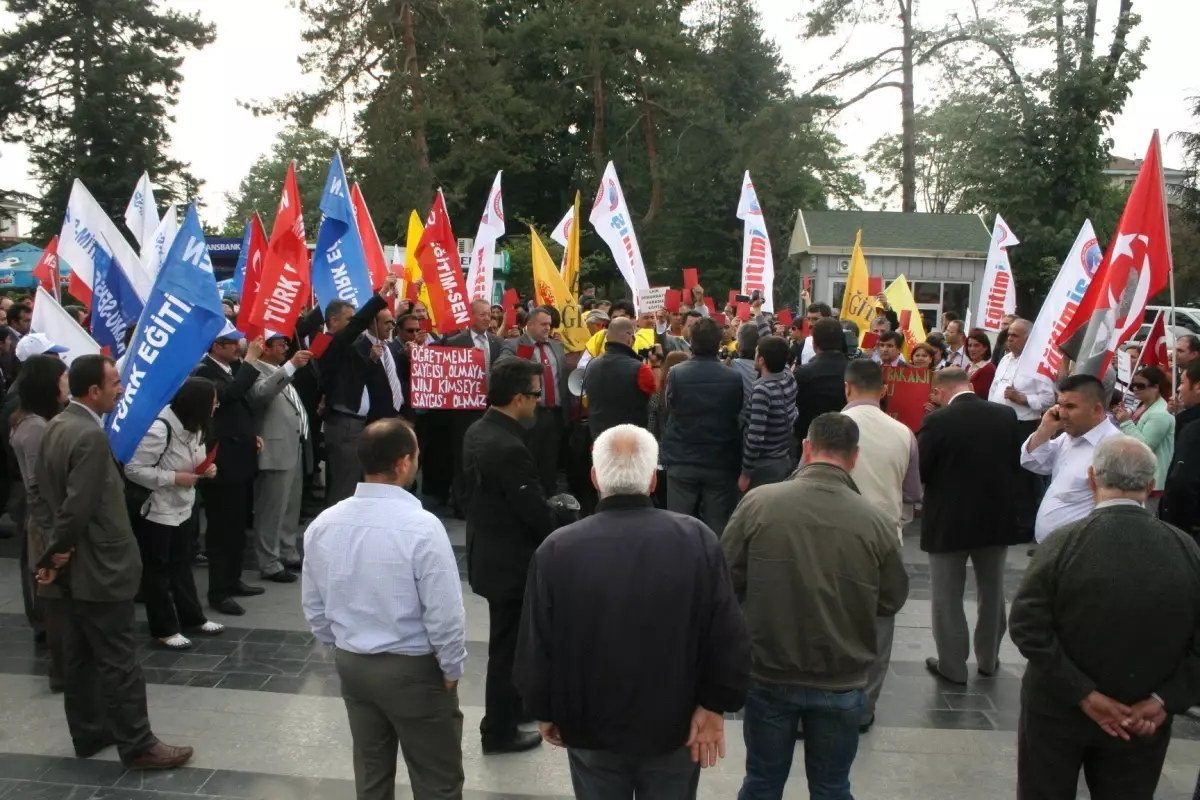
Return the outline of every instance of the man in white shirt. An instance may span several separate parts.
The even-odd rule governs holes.
[[[946,323],[944,334],[947,347],[946,356],[942,363],[941,368],[952,367],[967,369],[970,365],[970,360],[965,348],[965,334],[963,329],[964,323],[960,320],[953,320]]]
[[[1035,474],[1051,476],[1051,482],[1039,507],[1035,528],[1036,540],[1040,543],[1054,530],[1086,517],[1093,509],[1093,493],[1088,480],[1088,471],[1095,447],[1103,440],[1121,433],[1107,418],[1103,385],[1099,379],[1089,375],[1074,375],[1060,381],[1058,391],[1058,402],[1045,413],[1038,428],[1023,444],[1020,457],[1022,467]]]
[[[384,800],[394,799],[398,748],[404,755],[414,797],[461,797],[464,779],[461,746],[463,720],[456,689],[466,658],[465,616],[458,567],[444,526],[402,487],[412,483],[420,455],[415,435],[406,421],[390,418],[367,425],[358,442],[358,458],[365,476],[353,495],[317,516],[306,532],[302,592],[305,615],[316,638],[335,649],[335,659],[353,740],[357,797]]]

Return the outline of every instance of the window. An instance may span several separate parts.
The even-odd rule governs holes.
[[[847,284],[847,281],[834,281],[831,285],[832,289],[830,299],[830,306],[835,309],[839,308],[844,297]]]
[[[971,308],[970,299],[970,283],[951,283],[947,282],[942,285],[943,290],[942,301],[942,312],[950,311],[958,314],[961,319],[965,319],[967,311]]]

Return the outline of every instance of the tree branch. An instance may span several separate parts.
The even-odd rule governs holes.
[[[826,87],[836,84],[850,76],[869,70],[885,59],[889,54],[902,52],[903,48],[899,46],[886,49],[868,58],[854,62],[839,70],[821,78],[809,89],[808,94],[816,94]]]
[[[1133,0],[1121,0],[1117,24],[1103,76],[1103,83],[1106,87],[1110,85],[1115,77],[1120,62],[1126,51],[1126,44],[1127,36],[1132,27],[1132,8]]]

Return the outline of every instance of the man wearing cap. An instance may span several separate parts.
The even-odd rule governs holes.
[[[593,336],[600,331],[606,329],[610,321],[609,315],[605,312],[597,309],[589,312],[584,321],[590,335]]]
[[[233,598],[259,595],[265,591],[262,587],[246,585],[242,579],[242,562],[259,441],[251,390],[261,374],[253,365],[264,351],[261,339],[249,342],[244,362],[238,358],[243,335],[228,322],[192,374],[211,380],[215,384],[218,406],[213,415],[212,433],[207,442],[209,452],[216,450],[217,477],[200,483],[199,488],[206,514],[206,544],[209,563],[208,603],[218,613],[241,615],[246,612]]]
[[[260,574],[265,579],[280,583],[294,583],[297,579],[291,570],[300,568],[301,559],[296,547],[302,499],[304,452],[310,445],[308,413],[291,382],[298,370],[307,366],[312,353],[301,349],[288,359],[289,341],[284,334],[267,330],[262,357],[252,365],[264,377],[251,387],[252,398],[260,409],[258,433],[263,445],[258,455],[258,473],[254,483],[254,540]]]

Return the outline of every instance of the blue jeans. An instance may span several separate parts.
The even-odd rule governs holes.
[[[795,686],[768,684],[752,681],[747,695],[743,728],[747,752],[746,776],[739,794],[739,800],[780,800],[790,772],[796,743],[796,728],[801,721],[804,732],[804,755],[810,800],[853,800],[850,790],[850,771],[858,749],[860,719],[866,698],[862,689],[838,693]]]

